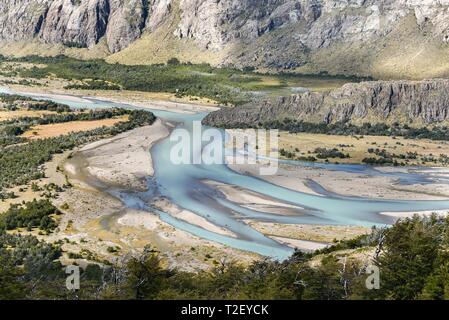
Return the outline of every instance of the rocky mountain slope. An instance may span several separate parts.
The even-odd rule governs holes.
[[[117,52],[126,47],[140,36],[144,28],[152,29],[163,19],[164,10],[168,10],[170,1],[160,1],[126,0],[3,0],[0,4],[0,38],[8,41],[38,39],[44,43],[63,44],[67,46],[84,47],[89,48],[97,44],[101,38],[105,37],[110,52]],[[148,17],[151,9],[152,15]]]
[[[440,123],[449,120],[449,80],[429,80],[427,81],[378,81],[346,84],[342,88],[329,92],[323,93],[309,92],[250,104],[241,107],[231,108],[224,108],[219,111],[209,114],[204,120],[205,124],[218,127],[240,127],[246,124],[255,124],[277,119],[282,120],[287,118],[312,122],[334,123],[339,122],[348,122],[359,124],[366,122],[389,123],[397,122],[418,124],[425,124]]]
[[[3,40],[0,52],[21,52],[12,44],[35,45],[45,44],[59,46],[61,53],[66,47],[91,49],[100,44],[105,45],[109,53],[124,52],[111,56],[109,60],[128,63],[159,62],[159,57],[177,56],[195,62],[200,61],[275,69],[295,69],[305,72],[327,71],[333,73],[358,74],[391,77],[404,76],[411,77],[440,76],[449,74],[449,0],[201,0],[1,0],[0,5],[0,40]]]

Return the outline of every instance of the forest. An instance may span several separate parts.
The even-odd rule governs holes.
[[[87,89],[116,90],[120,89],[153,92],[166,92],[175,94],[179,96],[191,96],[204,97],[222,104],[231,104],[235,105],[247,102],[247,98],[241,91],[255,88],[254,83],[260,80],[257,74],[229,68],[215,68],[207,64],[195,65],[188,63],[182,63],[176,59],[171,59],[165,64],[137,66],[131,66],[116,64],[110,64],[102,60],[90,60],[86,61],[64,56],[48,57],[31,56],[20,58],[8,58],[0,56],[0,61],[13,61],[47,65],[42,68],[34,67],[29,69],[25,68],[15,72],[14,76],[19,76],[25,78],[45,78],[51,74],[59,78],[70,80],[77,80],[82,83],[68,85],[66,89]]]
[[[346,77],[337,75],[333,76],[325,73],[317,74],[293,74],[289,73],[271,74],[258,73],[252,68],[238,69],[232,66],[226,66],[214,67],[208,64],[195,64],[182,62],[175,58],[168,59],[167,63],[147,65],[133,65],[111,64],[101,59],[91,60],[81,60],[61,55],[53,57],[28,56],[19,58],[0,56],[0,63],[5,62],[32,63],[36,66],[29,68],[16,68],[7,72],[4,76],[11,77],[20,77],[22,82],[27,81],[29,85],[42,85],[33,79],[43,79],[50,76],[71,81],[71,83],[66,85],[64,89],[87,90],[129,90],[151,92],[162,92],[171,93],[179,97],[200,97],[224,105],[241,105],[264,96],[292,93],[295,88],[305,86],[317,89],[331,89],[348,82],[359,82],[367,78]]]
[[[389,229],[373,229],[371,234],[352,240],[342,241],[329,248],[310,254],[297,252],[286,261],[261,260],[245,267],[235,262],[223,261],[212,270],[193,273],[166,268],[157,251],[149,245],[140,255],[125,258],[117,264],[91,262],[81,273],[80,290],[70,291],[65,287],[66,273],[58,258],[66,253],[61,248],[63,241],[50,244],[39,241],[35,237],[17,234],[13,235],[0,230],[0,299],[283,299],[313,300],[396,299],[403,300],[426,299],[449,299],[449,218],[427,217],[416,217],[399,221]],[[350,249],[375,251],[373,264],[380,269],[380,288],[371,290],[366,287],[366,267],[356,259],[347,259],[338,252]]]

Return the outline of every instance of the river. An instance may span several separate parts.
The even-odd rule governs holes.
[[[278,186],[257,178],[237,173],[225,165],[175,165],[170,160],[170,151],[174,143],[168,137],[155,145],[151,150],[155,175],[149,179],[150,191],[144,194],[134,193],[124,190],[115,193],[130,207],[137,207],[159,215],[162,221],[202,238],[247,251],[278,259],[287,258],[293,253],[293,249],[266,236],[247,225],[243,220],[252,220],[294,224],[347,225],[367,226],[365,227],[388,225],[394,222],[394,218],[379,214],[383,212],[396,212],[444,210],[449,208],[449,200],[439,201],[411,201],[377,200],[328,194],[314,195],[298,192]],[[234,186],[261,194],[281,202],[304,208],[298,215],[282,215],[252,210],[230,201],[215,187],[205,181],[213,181]],[[318,166],[326,169],[353,172],[371,176],[384,175],[397,179],[398,183],[406,184],[419,183],[430,183],[438,177],[422,172],[383,172],[365,165],[345,165],[317,164],[289,161],[289,165],[308,166]],[[151,199],[155,196],[167,198],[173,203],[206,219],[210,222],[232,232],[236,237],[218,234],[176,218],[151,206]],[[0,87],[0,92],[15,93],[66,104],[74,108],[107,108],[111,107],[138,108],[131,105],[85,97],[82,101],[61,96],[52,96],[15,92]],[[193,121],[200,121],[207,113],[191,114],[184,114],[158,110],[150,110],[159,118],[177,124],[177,128],[184,128],[191,133]]]

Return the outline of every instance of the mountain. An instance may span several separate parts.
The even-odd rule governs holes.
[[[254,67],[264,70],[292,70],[310,73],[326,72],[334,74],[368,75],[380,78],[418,78],[444,76],[449,75],[449,0],[1,0],[0,5],[0,53],[15,54],[55,54],[60,53],[104,57],[109,61],[131,64],[163,62],[172,57],[191,62],[207,62],[217,65],[228,65]]]
[[[203,123],[210,126],[231,128],[248,126],[245,124],[256,124],[274,120],[293,119],[316,123],[332,123],[341,122],[359,124],[367,122],[374,123],[385,123],[392,124],[396,122],[417,125],[426,125],[436,123],[446,123],[449,119],[449,80],[441,79],[421,81],[376,81],[346,84],[342,88],[323,93],[311,92],[293,95],[289,97],[280,97],[274,100],[269,99],[263,102],[256,102],[234,108],[224,108],[210,114],[204,119]]]

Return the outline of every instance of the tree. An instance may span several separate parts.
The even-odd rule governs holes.
[[[334,256],[328,256],[322,260],[321,265],[316,268],[312,268],[304,266],[300,273],[300,279],[304,287],[304,292],[302,298],[306,300],[340,300],[346,297],[345,287],[346,275],[339,274],[339,270],[341,270],[341,265]],[[343,278],[345,282],[341,282]]]
[[[157,254],[150,246],[146,246],[142,254],[136,258],[134,257],[129,260],[127,264],[128,275],[127,280],[125,285],[132,299],[137,299],[137,300],[154,298],[161,289],[161,287],[165,273],[161,266],[161,262]]]
[[[167,61],[167,65],[178,65],[180,64],[180,60],[174,57],[172,58],[171,58]]]
[[[420,218],[416,216],[412,219],[408,219],[396,224],[387,232],[383,246],[382,252],[375,261],[376,265],[380,268],[381,284],[380,294],[381,298],[410,300],[418,297],[422,291],[426,283],[427,279],[432,273],[441,245],[441,229],[439,220],[434,217],[428,218]]]
[[[420,296],[421,299],[432,300],[449,300],[449,254],[446,253],[436,268],[434,272],[427,280],[424,287],[423,292]]]
[[[26,294],[26,287],[24,283],[19,280],[22,275],[23,277],[23,271],[17,268],[10,262],[8,257],[4,255],[0,255],[0,300],[19,299],[23,299]]]

